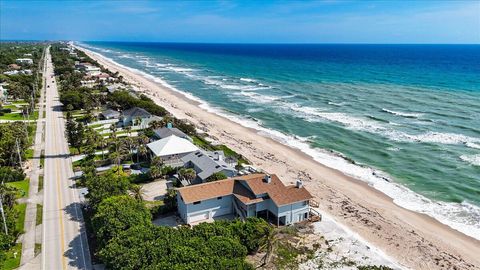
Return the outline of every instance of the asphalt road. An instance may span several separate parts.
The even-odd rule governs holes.
[[[47,66],[44,75],[46,79],[46,110],[45,143],[44,194],[43,221],[42,264],[42,269],[48,270],[71,269],[92,269],[90,257],[78,192],[74,186],[72,166],[67,142],[64,131],[65,123],[61,109],[61,104],[58,99],[58,92],[53,72],[53,68],[50,53],[48,49],[46,55]]]

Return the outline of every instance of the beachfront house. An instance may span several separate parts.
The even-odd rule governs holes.
[[[153,121],[158,121],[162,120],[162,118],[151,114],[144,109],[138,107],[134,107],[127,110],[123,111],[121,118],[121,119],[123,126],[136,126],[142,128],[147,128],[149,123]]]
[[[163,139],[152,142],[146,145],[150,150],[154,156],[159,157],[163,160],[164,164],[169,166],[176,167],[180,167],[184,165],[184,163],[181,158],[193,152],[198,151],[198,147],[194,145],[188,140],[173,135]]]
[[[19,58],[15,60],[17,61],[16,62],[20,64],[24,64],[31,65],[33,64],[33,60],[30,58]]]
[[[109,109],[102,111],[99,115],[99,119],[103,120],[118,119],[120,116],[121,115],[120,112],[110,109]]]
[[[223,180],[185,187],[177,189],[177,201],[178,213],[185,223],[193,225],[203,222],[207,222],[217,218],[226,218],[237,217],[241,218],[254,217],[260,217],[265,219],[276,225],[288,225],[309,219],[310,215],[310,206],[309,201],[313,198],[303,185],[302,181],[297,181],[297,185],[285,186],[276,175],[260,174],[250,174],[252,175],[240,176]]]
[[[162,139],[173,135],[192,141],[192,139],[187,135],[183,132],[177,128],[173,127],[169,122],[167,125],[167,127],[158,128],[154,130],[154,137],[157,139]]]
[[[207,179],[215,173],[219,173],[220,172],[224,174],[228,177],[234,177],[237,173],[236,169],[230,165],[225,162],[225,157],[223,151],[209,151],[199,150],[182,157],[181,159],[184,164],[184,167],[194,169],[197,175],[197,176],[193,183],[200,183],[206,182]],[[181,183],[185,186],[192,183]]]

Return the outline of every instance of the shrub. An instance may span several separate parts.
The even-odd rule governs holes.
[[[12,182],[21,181],[25,179],[26,175],[19,169],[14,168],[4,166],[6,167],[0,167],[0,179],[1,179],[6,182]]]

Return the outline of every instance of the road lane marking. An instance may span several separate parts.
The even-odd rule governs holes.
[[[57,166],[57,170],[55,170],[56,175],[57,193],[58,198],[59,218],[60,227],[61,235],[61,248],[62,268],[66,270],[66,262],[64,254],[65,250],[65,244],[64,227],[62,202],[61,187],[60,183],[61,179],[60,178],[59,171],[61,166],[60,166],[58,157],[55,158],[55,163]],[[58,119],[55,114],[52,115],[53,121],[53,135],[54,141],[56,141],[57,135],[57,127],[56,120]],[[56,143],[54,143],[54,149],[55,155],[60,155],[58,148]],[[54,100],[52,95],[52,97],[52,104]],[[52,94],[55,94],[54,90]],[[52,89],[53,91],[53,86]]]

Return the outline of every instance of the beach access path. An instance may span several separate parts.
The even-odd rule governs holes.
[[[72,179],[73,173],[68,145],[65,135],[65,124],[60,102],[50,53],[47,48],[46,58],[47,64],[45,75],[47,79],[46,84],[46,107],[45,140],[44,198],[43,217],[42,267],[46,270],[54,269],[58,270],[73,269],[91,269],[92,267],[81,207],[80,197]]]
[[[295,183],[295,179],[303,179],[305,185],[320,204],[320,210],[329,214],[338,222],[345,225],[364,239],[407,268],[420,269],[480,269],[480,241],[459,232],[426,215],[403,208],[394,203],[392,199],[361,181],[348,176],[339,171],[326,167],[301,151],[289,147],[261,134],[256,130],[245,127],[228,119],[201,108],[199,103],[187,98],[182,94],[143,76],[137,72],[119,65],[104,57],[85,48],[78,47],[110,71],[117,72],[127,81],[138,87],[140,92],[145,94],[177,117],[188,120],[217,140],[243,155],[257,167],[276,174],[288,184]]]

